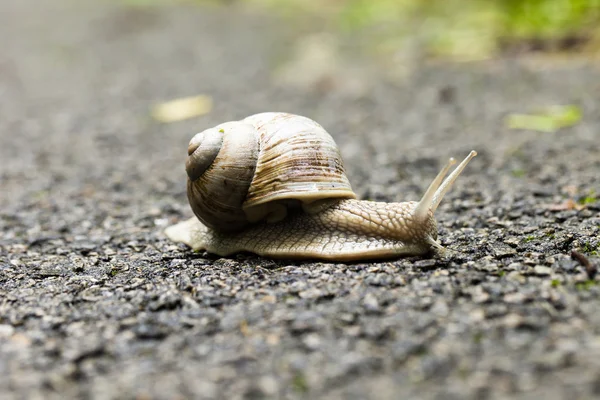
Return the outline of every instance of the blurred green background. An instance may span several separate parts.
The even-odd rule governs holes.
[[[192,2],[220,4],[241,4],[248,7],[278,13],[292,21],[301,21],[297,26],[306,26],[306,22],[310,21],[309,26],[351,37],[355,43],[371,50],[376,54],[392,54],[408,46],[417,47],[422,54],[428,57],[467,61],[484,59],[507,53],[539,52],[544,53],[572,53],[595,55],[600,48],[600,0],[269,0],[186,0]],[[123,0],[130,4],[145,5],[156,3],[161,0]]]
[[[374,48],[384,53],[394,50],[405,45],[407,41],[416,42],[427,56],[467,60],[487,58],[506,52],[538,51],[543,52],[596,52],[600,38],[600,0],[286,0],[245,0],[245,1],[278,10],[292,17],[304,14],[321,19],[330,29],[351,34],[362,33]]]

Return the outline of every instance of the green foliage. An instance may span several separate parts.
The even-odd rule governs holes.
[[[578,200],[578,203],[582,205],[592,204],[599,200],[600,198],[596,196],[595,190],[590,190],[590,191],[587,195],[583,197]]]
[[[292,382],[292,386],[295,391],[299,393],[307,393],[309,388],[305,377],[301,374],[296,374],[293,378]]]
[[[548,107],[535,114],[510,114],[506,120],[506,124],[509,129],[518,129],[531,130],[550,133],[555,132],[563,128],[577,124],[582,119],[582,113],[579,107],[572,105],[567,106],[554,106]]]
[[[296,18],[303,13],[327,21],[327,25],[343,32],[358,32],[361,38],[370,36],[374,47],[396,49],[404,44],[409,36],[423,45],[425,53],[464,60],[486,58],[494,55],[500,50],[501,42],[513,42],[521,40],[560,40],[574,37],[591,38],[595,35],[600,36],[600,0],[376,0],[288,0],[284,2],[277,0],[244,0],[248,3],[279,10],[288,15]]]
[[[240,0],[237,2],[269,10],[273,10],[291,19],[317,21],[322,26],[350,34],[377,50],[395,53],[404,46],[417,43],[426,55],[439,56],[463,61],[488,58],[498,53],[506,43],[517,44],[521,41],[558,41],[572,39],[584,41],[600,40],[600,0],[378,0]],[[146,7],[172,3],[167,0],[114,0],[133,7]],[[177,2],[228,6],[231,1],[219,0],[179,0]]]
[[[583,282],[577,282],[575,286],[577,290],[584,291],[590,290],[593,287],[597,285],[597,282],[594,280],[587,280]]]
[[[515,38],[558,38],[562,36],[574,35],[594,26],[598,21],[599,17],[600,1],[596,0],[504,0],[497,3],[501,5],[503,18],[502,25],[506,33]]]
[[[594,246],[594,245],[588,242],[586,242],[582,245],[581,250],[582,252],[592,256],[596,256],[600,255],[599,251],[598,246]]]
[[[517,178],[522,178],[526,175],[526,171],[524,169],[516,168],[517,169],[513,169],[511,172],[512,175]]]

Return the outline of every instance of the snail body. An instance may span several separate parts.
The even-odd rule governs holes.
[[[199,133],[190,141],[186,163],[188,199],[196,217],[167,228],[165,232],[170,239],[187,244],[195,250],[204,250],[222,256],[244,251],[271,258],[303,258],[351,261],[425,254],[443,248],[437,241],[437,226],[434,213],[446,192],[477,152],[472,151],[448,177],[444,179],[455,161],[451,158],[431,184],[419,202],[391,203],[357,200],[344,171],[342,160],[334,140],[319,124],[305,117],[284,113],[260,113],[239,121],[228,122]]]

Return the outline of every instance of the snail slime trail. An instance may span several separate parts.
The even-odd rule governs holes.
[[[352,261],[420,255],[444,249],[437,241],[437,225],[434,214],[444,196],[467,165],[477,154],[474,150],[448,175],[455,161],[452,157],[433,180],[420,201],[391,203],[357,200],[345,173],[341,155],[332,137],[316,122],[303,116],[276,112],[267,112],[250,116],[240,121],[227,122],[199,133],[190,140],[186,170],[188,175],[187,196],[195,217],[166,228],[165,233],[171,240],[184,243],[196,250],[205,250],[220,256],[227,256],[239,252],[250,252],[264,257],[296,259],[318,259],[338,261]]]

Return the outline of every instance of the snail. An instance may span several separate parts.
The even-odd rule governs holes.
[[[316,122],[306,117],[284,113],[267,112],[250,116],[240,121],[227,122],[197,134],[190,140],[186,164],[188,200],[196,217],[166,228],[165,234],[172,240],[186,244],[195,250],[204,250],[220,256],[227,256],[240,252],[251,252],[263,257],[297,259],[301,258],[346,261],[420,255],[444,249],[437,241],[437,225],[434,214],[447,191],[477,152],[473,151],[444,179],[456,161],[451,158],[431,183],[420,201],[393,203],[357,200],[345,173],[340,153],[332,137]]]

